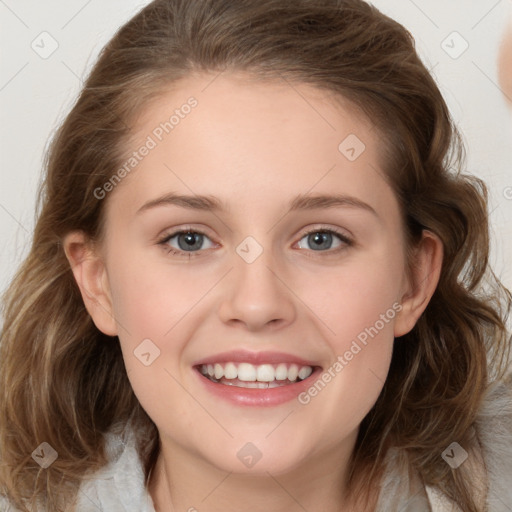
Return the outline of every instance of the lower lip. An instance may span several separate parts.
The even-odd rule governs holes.
[[[267,389],[244,388],[235,386],[225,385],[213,382],[207,378],[197,369],[194,369],[206,390],[216,396],[239,406],[251,406],[268,407],[275,406],[297,399],[298,395],[308,389],[323,369],[317,367],[310,376],[304,380],[296,383]]]

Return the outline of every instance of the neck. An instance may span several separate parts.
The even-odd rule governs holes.
[[[168,446],[164,442],[150,478],[149,489],[157,512],[176,512],[180,511],[195,512],[232,512],[247,509],[249,503],[251,512],[301,512],[320,509],[324,512],[362,512],[362,508],[349,504],[346,497],[346,483],[350,451],[344,454],[342,450],[334,450],[310,457],[286,473],[274,474],[270,471],[251,472],[243,474],[222,470],[201,458],[192,455],[176,445]],[[376,500],[376,496],[371,501],[374,506]]]

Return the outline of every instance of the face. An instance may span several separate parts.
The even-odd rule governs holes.
[[[359,425],[377,399],[387,375],[394,337],[406,332],[420,311],[410,312],[403,303],[409,288],[405,277],[404,236],[397,199],[385,180],[381,162],[383,141],[372,125],[347,103],[336,102],[326,93],[305,85],[250,80],[240,74],[188,77],[149,105],[138,120],[126,157],[137,151],[137,165],[107,194],[105,234],[101,247],[102,283],[113,318],[111,325],[92,312],[99,329],[119,336],[128,375],[136,396],[158,428],[164,447],[225,471],[280,474],[308,462],[326,471],[352,449]],[[171,128],[164,124],[178,108]]]

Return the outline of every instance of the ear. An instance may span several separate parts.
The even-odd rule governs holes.
[[[88,240],[83,232],[75,231],[65,236],[63,243],[64,251],[79,288],[86,308],[98,329],[105,334],[112,336],[117,335],[117,327],[113,313],[111,296],[106,269],[101,256]]]
[[[424,229],[422,238],[414,252],[414,264],[411,279],[406,279],[402,291],[402,297],[400,302],[402,306],[402,310],[397,314],[394,329],[394,336],[398,337],[406,334],[412,330],[420,316],[426,308],[436,288],[439,281],[443,259],[443,245],[438,236]]]

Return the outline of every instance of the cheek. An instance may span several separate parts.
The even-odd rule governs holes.
[[[388,249],[377,253],[362,255],[326,275],[322,274],[315,275],[311,282],[303,287],[299,294],[315,313],[330,330],[323,330],[332,357],[331,364],[324,371],[321,382],[316,382],[304,395],[301,402],[314,410],[313,416],[327,424],[338,425],[343,423],[347,429],[356,428],[377,400],[386,379],[391,358],[394,338],[394,321],[401,307],[398,300],[403,269],[403,260],[398,253]],[[325,403],[343,404],[328,410],[324,407]]]
[[[196,266],[187,268],[187,263],[168,265],[165,260],[164,251],[155,261],[149,258],[145,261],[136,257],[126,258],[117,258],[119,264],[114,266],[109,276],[116,320],[121,323],[134,339],[149,337],[162,340],[168,338],[167,334],[189,313],[218,279],[217,273],[204,270]]]
[[[297,283],[302,283],[298,293],[318,318],[329,327],[329,338],[333,349],[338,353],[342,353],[350,347],[350,342],[355,339],[362,333],[361,339],[369,328],[376,326],[383,339],[389,339],[393,332],[393,325],[399,305],[400,291],[403,276],[404,262],[399,252],[389,249],[356,254],[347,259],[343,264],[315,274],[311,274],[306,278],[297,276]]]
[[[187,321],[195,305],[211,286],[215,276],[210,276],[210,280],[191,279],[191,273],[164,264],[153,264],[140,258],[132,251],[130,257],[121,257],[121,251],[117,254],[111,252],[112,260],[116,259],[120,264],[112,265],[109,274],[114,312],[119,328],[119,338],[127,374],[136,397],[155,423],[179,426],[194,408],[194,401],[183,393],[183,389],[178,383],[183,381],[180,364],[190,333],[190,326]],[[168,405],[172,404],[173,415],[169,418]]]

